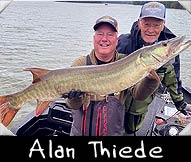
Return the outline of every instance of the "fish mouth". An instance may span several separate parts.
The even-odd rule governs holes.
[[[179,49],[180,52],[187,49],[187,48],[191,46],[191,40],[187,40],[189,41],[183,42],[181,43]]]
[[[178,53],[180,51],[180,47],[184,46],[183,45],[183,42],[185,38],[185,36],[181,36],[183,37],[177,37],[167,40],[162,41],[159,43],[159,47],[160,46],[164,47],[165,51],[164,49],[163,53],[164,51],[163,55],[159,54],[161,55],[153,54],[151,55],[156,61],[160,63],[164,58],[162,57],[169,58],[173,58],[177,52]]]
[[[163,59],[164,61],[164,57],[166,58],[165,60],[173,59],[175,57],[181,52],[188,48],[190,45],[191,47],[191,40],[185,41],[186,36],[182,36],[180,37],[176,37],[165,41],[161,41],[160,46],[162,45],[163,46],[165,50],[164,51],[164,55],[158,54],[160,55],[154,54],[151,55],[156,61],[160,63]]]
[[[166,53],[166,57],[170,59],[172,59],[178,55],[178,54],[186,49],[190,46],[191,46],[191,40],[185,41],[186,36],[180,36],[182,37],[177,37],[167,40],[169,41],[164,41],[163,40],[162,45],[167,47],[167,49],[165,53]]]
[[[186,42],[184,42],[184,41],[186,37],[187,36],[184,36],[180,37],[172,38],[174,39],[170,41],[170,39],[168,43],[169,47],[169,51],[170,49],[169,54],[171,54],[172,56],[175,55],[176,55],[186,49],[191,45],[191,40],[190,40]]]
[[[174,48],[179,45],[184,41],[186,36],[182,36],[180,37],[176,37],[169,40],[170,41],[166,43],[168,43],[170,47]]]

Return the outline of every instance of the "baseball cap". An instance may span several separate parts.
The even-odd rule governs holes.
[[[102,17],[96,20],[96,23],[93,28],[94,28],[95,32],[102,24],[107,23],[112,26],[115,31],[118,32],[118,24],[116,20],[117,19],[115,19],[110,16],[102,16]]]
[[[165,20],[166,12],[166,8],[162,3],[156,2],[149,2],[147,3],[146,3],[142,6],[141,11],[139,19],[140,17],[140,19],[148,17],[152,17],[160,19]]]

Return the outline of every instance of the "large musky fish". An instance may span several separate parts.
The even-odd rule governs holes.
[[[61,97],[64,93],[68,93],[71,89],[79,89],[83,92],[85,92],[97,95],[105,95],[121,91],[130,87],[134,85],[146,76],[151,70],[155,70],[171,60],[181,52],[187,48],[191,45],[191,40],[185,42],[185,36],[182,36],[167,40],[151,46],[147,46],[140,49],[134,52],[128,56],[117,61],[112,63],[101,65],[91,65],[87,66],[73,67],[62,69],[54,70],[50,70],[35,68],[28,68],[24,70],[31,71],[33,75],[33,82],[30,86],[23,90],[19,92],[12,94],[4,96],[0,96],[0,121],[6,126],[10,123],[19,109],[27,102],[33,100],[37,100],[36,116],[40,115],[48,106],[52,101],[56,99]]]

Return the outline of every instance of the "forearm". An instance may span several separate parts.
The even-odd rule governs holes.
[[[172,85],[168,86],[168,90],[173,101],[174,102],[182,101],[183,99],[183,93],[178,93],[178,89],[177,91],[178,87],[177,84]]]
[[[145,78],[137,84],[134,86],[133,90],[132,94],[133,92],[133,95],[134,99],[139,100],[144,100],[148,97],[154,93],[159,86],[159,82],[158,79],[154,78],[152,78],[152,79],[147,77]]]
[[[167,88],[173,101],[175,102],[183,100],[183,93],[178,92],[178,83],[177,81],[175,72],[173,67],[172,65],[168,67],[163,80],[162,82]]]

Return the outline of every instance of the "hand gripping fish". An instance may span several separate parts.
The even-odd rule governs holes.
[[[64,93],[68,93],[71,89],[79,89],[83,92],[85,92],[97,95],[105,95],[121,91],[126,89],[136,84],[142,79],[148,75],[151,70],[156,70],[179,54],[179,53],[187,48],[191,45],[191,40],[185,41],[185,36],[178,37],[168,40],[159,42],[158,44],[153,45],[144,47],[134,52],[126,57],[114,62],[108,64],[100,65],[91,65],[87,66],[71,67],[63,69],[54,70],[50,70],[35,68],[28,68],[24,70],[31,71],[33,75],[33,82],[30,86],[23,90],[16,93],[4,96],[0,96],[0,121],[6,126],[10,123],[18,111],[25,103],[33,100],[37,100],[36,116],[40,115],[48,106],[52,101],[56,99],[61,97]]]

